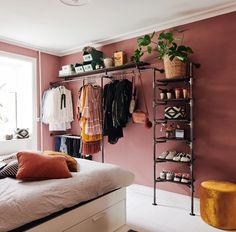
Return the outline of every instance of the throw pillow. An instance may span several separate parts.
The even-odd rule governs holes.
[[[29,138],[29,129],[23,128],[24,129],[17,128],[16,131],[16,138],[18,139],[22,139]]]
[[[15,160],[17,160],[17,156],[15,155],[18,153],[13,153],[9,155],[5,155],[1,157],[0,156],[0,161],[4,163],[9,164],[11,162]]]
[[[66,159],[67,165],[70,171],[73,172],[77,172],[77,163],[76,159],[75,159],[69,155],[65,153],[61,152],[51,151],[44,151],[43,154],[46,155],[60,155],[65,157]]]
[[[15,160],[13,161],[12,161],[6,166],[1,170],[0,171],[0,178],[11,177],[15,178],[18,170],[18,162],[19,161]]]
[[[67,166],[66,159],[65,157],[61,156],[47,156],[36,153],[28,152],[18,152],[17,155],[19,166],[16,176],[17,179],[28,179],[32,180],[53,179],[67,178],[72,177],[72,176]]]

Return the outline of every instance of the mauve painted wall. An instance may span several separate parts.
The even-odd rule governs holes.
[[[41,53],[42,77],[42,90],[48,89],[48,85],[50,81],[55,81],[55,79],[58,75],[58,71],[60,66],[60,58],[56,56],[50,55],[45,53]],[[16,54],[31,57],[37,59],[37,80],[38,92],[37,90],[38,100],[37,104],[38,106],[38,110],[37,115],[39,115],[39,100],[40,96],[39,85],[38,64],[38,56],[39,58],[38,52],[33,50],[17,46],[2,42],[0,42],[0,51],[2,51]],[[54,147],[54,141],[49,132],[47,126],[43,125],[43,142],[46,149],[53,149]],[[38,149],[40,149],[40,142],[41,144],[40,135],[40,130],[41,128],[39,122],[37,126],[38,132]]]
[[[189,29],[185,34],[185,43],[192,47],[195,52],[191,59],[201,63],[202,67],[195,71],[195,111],[194,115],[195,119],[195,153],[196,159],[195,172],[197,196],[200,182],[204,180],[211,179],[227,180],[236,182],[235,166],[236,158],[235,154],[236,146],[234,141],[236,130],[235,118],[236,112],[233,101],[236,97],[236,92],[234,90],[236,70],[234,64],[236,57],[236,43],[236,29],[234,23],[236,19],[236,13],[233,13],[216,17],[183,26]],[[106,162],[118,164],[130,170],[135,173],[137,183],[149,186],[153,186],[152,130],[147,130],[141,125],[129,123],[124,130],[124,138],[119,141],[116,145],[105,144],[105,158]],[[43,90],[48,88],[49,82],[54,80],[57,76],[60,65],[82,61],[82,57],[80,53],[70,55],[61,58],[43,53],[42,54],[42,86]],[[100,49],[104,52],[104,56],[111,56],[115,50],[124,50],[130,56],[135,48],[136,38],[104,46]],[[32,50],[0,42],[0,50],[28,56],[38,58],[37,52]],[[143,77],[144,86],[150,112],[152,112],[152,80],[151,73],[146,73]],[[188,189],[182,186],[169,184],[159,184],[158,187],[167,190],[185,194],[189,193]],[[47,126],[43,126],[44,144],[45,149],[53,149],[53,140],[48,131]],[[171,169],[175,171],[186,171],[182,165],[159,165],[158,172],[162,169]],[[69,85],[73,92],[74,104],[77,99],[77,90],[81,86],[82,82],[76,82]],[[181,149],[184,147],[177,143],[168,143],[168,145],[161,147],[160,152],[166,149]],[[73,122],[73,133],[79,133],[78,122]],[[160,68],[162,64],[159,61],[154,63]],[[100,160],[101,157],[99,153],[94,159]],[[156,61],[149,57],[146,60],[152,62]]]
[[[226,180],[236,182],[236,176],[235,169],[236,157],[235,153],[236,149],[235,137],[236,133],[236,110],[234,100],[236,97],[235,84],[236,86],[236,70],[235,66],[236,54],[236,29],[235,25],[236,17],[236,13],[235,12],[182,26],[189,29],[185,34],[184,42],[193,48],[194,52],[192,56],[192,60],[201,63],[201,68],[195,71],[195,83],[194,87],[195,95],[195,109],[194,113],[195,121],[195,154],[196,160],[195,164],[196,192],[197,197],[199,193],[199,186],[202,181],[211,179]],[[135,173],[137,183],[149,186],[153,186],[153,170],[152,137],[152,130],[145,129],[142,125],[129,123],[124,130],[124,138],[119,140],[116,145],[105,144],[105,158],[106,162],[117,164]],[[104,52],[104,56],[111,56],[115,50],[124,50],[130,56],[135,48],[136,38],[104,46],[99,49]],[[152,112],[152,78],[151,73],[146,73],[143,77],[144,86],[150,112]],[[172,184],[162,183],[157,186],[166,190],[185,194],[189,193],[188,189],[183,186]],[[81,52],[67,56],[61,58],[61,65],[71,63],[82,62]],[[170,169],[176,171],[187,171],[188,169],[182,165],[164,164],[159,166],[157,173],[163,169]],[[170,142],[158,150],[158,153],[166,149],[188,149],[179,143]],[[82,83],[77,83],[69,84],[73,91],[75,101],[77,98],[76,91]],[[78,123],[73,124],[73,132],[78,133]],[[159,61],[154,63],[159,67],[162,65]],[[94,159],[100,159],[99,153]]]

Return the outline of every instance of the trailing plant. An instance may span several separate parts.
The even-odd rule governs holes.
[[[158,51],[158,59],[162,60],[166,55],[172,61],[175,57],[181,61],[185,63],[188,59],[188,55],[192,54],[193,52],[191,48],[181,44],[183,39],[179,38],[175,38],[172,32],[162,32],[158,35],[155,31],[150,35],[146,35],[143,37],[137,39],[138,48],[135,51],[132,57],[131,56],[131,61],[136,62],[140,62],[141,57],[146,53],[146,52],[150,54],[154,51]],[[155,37],[157,37],[156,41]]]

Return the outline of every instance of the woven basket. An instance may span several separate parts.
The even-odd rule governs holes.
[[[183,77],[186,76],[186,63],[181,62],[179,59],[175,57],[171,62],[168,56],[165,56],[163,60],[164,60],[164,63],[165,75],[167,79],[179,77]]]

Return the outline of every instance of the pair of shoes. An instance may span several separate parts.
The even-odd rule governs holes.
[[[170,151],[165,151],[161,153],[162,154],[157,157],[160,159],[165,159],[169,152]]]
[[[174,177],[174,181],[177,182],[186,183],[190,183],[191,182],[190,177],[191,176],[187,173],[175,173]]]
[[[168,171],[170,172],[167,172],[166,176],[166,180],[173,180],[174,178],[174,172]]]
[[[177,153],[174,149],[173,151],[166,151],[162,152],[161,156],[160,154],[158,158],[161,159],[163,159],[172,160],[173,158]]]
[[[176,155],[177,153],[178,155],[177,151],[173,150],[174,151],[169,151],[169,152],[165,159],[168,160],[173,160],[173,159]]]
[[[180,182],[182,177],[182,173],[175,173],[174,178],[175,183],[176,182]]]
[[[183,162],[190,162],[191,160],[191,158],[190,154],[184,153],[180,152],[182,153],[177,153],[173,158],[174,161]]]
[[[190,162],[191,160],[191,155],[186,153],[182,153],[183,155],[180,160],[182,162]]]
[[[183,173],[182,176],[181,182],[184,183],[190,183],[191,182],[190,177],[191,176],[187,173]]]
[[[160,179],[166,180],[164,179],[169,180],[173,180],[174,178],[174,172],[168,171],[164,171],[164,170],[160,172]]]

